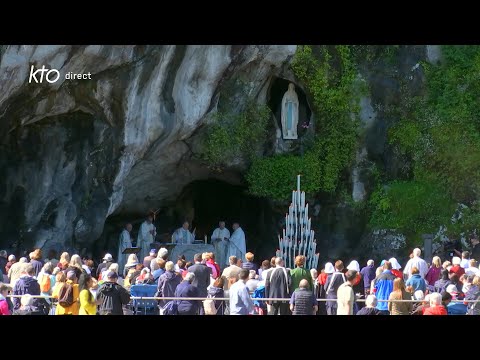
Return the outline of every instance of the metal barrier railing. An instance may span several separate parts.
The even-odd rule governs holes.
[[[131,300],[182,300],[187,301],[204,300],[208,299],[213,300],[221,300],[226,301],[230,298],[224,298],[192,297],[130,297]],[[252,298],[252,300],[259,301],[283,301],[285,302],[290,301],[290,298]],[[383,300],[377,299],[377,302],[410,302],[415,303],[424,302],[424,300]],[[473,303],[480,302],[480,298],[479,300],[451,300],[451,302],[468,303]],[[52,296],[36,295],[31,295],[32,298],[42,298],[49,299],[53,298]],[[336,302],[336,299],[326,299],[320,298],[315,300],[319,302],[324,302],[328,301],[332,302]],[[7,295],[7,297],[15,297],[19,298],[23,295]],[[365,302],[365,299],[357,299],[356,302]]]

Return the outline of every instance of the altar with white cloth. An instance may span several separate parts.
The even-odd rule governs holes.
[[[211,252],[215,253],[215,247],[210,244],[206,244],[202,242],[197,244],[164,244],[160,247],[166,247],[169,252],[168,259],[176,263],[178,256],[184,255],[187,262],[189,261],[193,263],[194,261],[194,255],[198,253]]]

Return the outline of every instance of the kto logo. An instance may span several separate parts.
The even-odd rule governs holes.
[[[32,83],[32,78],[35,83],[42,83],[44,79],[49,83],[54,83],[58,80],[60,76],[60,72],[58,70],[54,69],[47,69],[43,64],[42,68],[38,69],[37,68],[36,72],[33,64],[31,67],[29,79],[29,83]]]

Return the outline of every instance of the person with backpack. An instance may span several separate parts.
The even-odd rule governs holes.
[[[58,294],[53,294],[54,298],[56,295],[58,299],[56,310],[56,315],[78,315],[80,306],[79,297],[79,287],[76,276],[75,271],[67,271],[66,281],[63,285],[59,290]]]
[[[54,267],[51,262],[47,262],[42,269],[41,274],[38,278],[38,282],[40,286],[41,295],[46,296],[46,300],[50,305],[51,303],[50,297],[54,286],[57,278],[53,274]]]
[[[101,285],[97,292],[97,304],[99,305],[99,309],[98,313],[101,315],[123,315],[123,306],[128,304],[130,301],[130,295],[127,290],[117,283],[118,274],[114,272],[109,272],[107,275],[107,281]]]

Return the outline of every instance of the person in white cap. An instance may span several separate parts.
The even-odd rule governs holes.
[[[419,270],[419,274],[422,279],[424,279],[428,271],[428,266],[426,262],[420,257],[421,253],[421,251],[418,247],[413,250],[413,256],[407,263],[404,269],[404,274],[407,279],[409,279],[412,275],[411,271],[413,267],[415,267]]]
[[[103,270],[108,269],[113,262],[113,258],[111,254],[107,253],[103,258],[103,262],[102,263],[98,265],[96,273],[97,279],[100,280],[99,278],[103,271]]]

